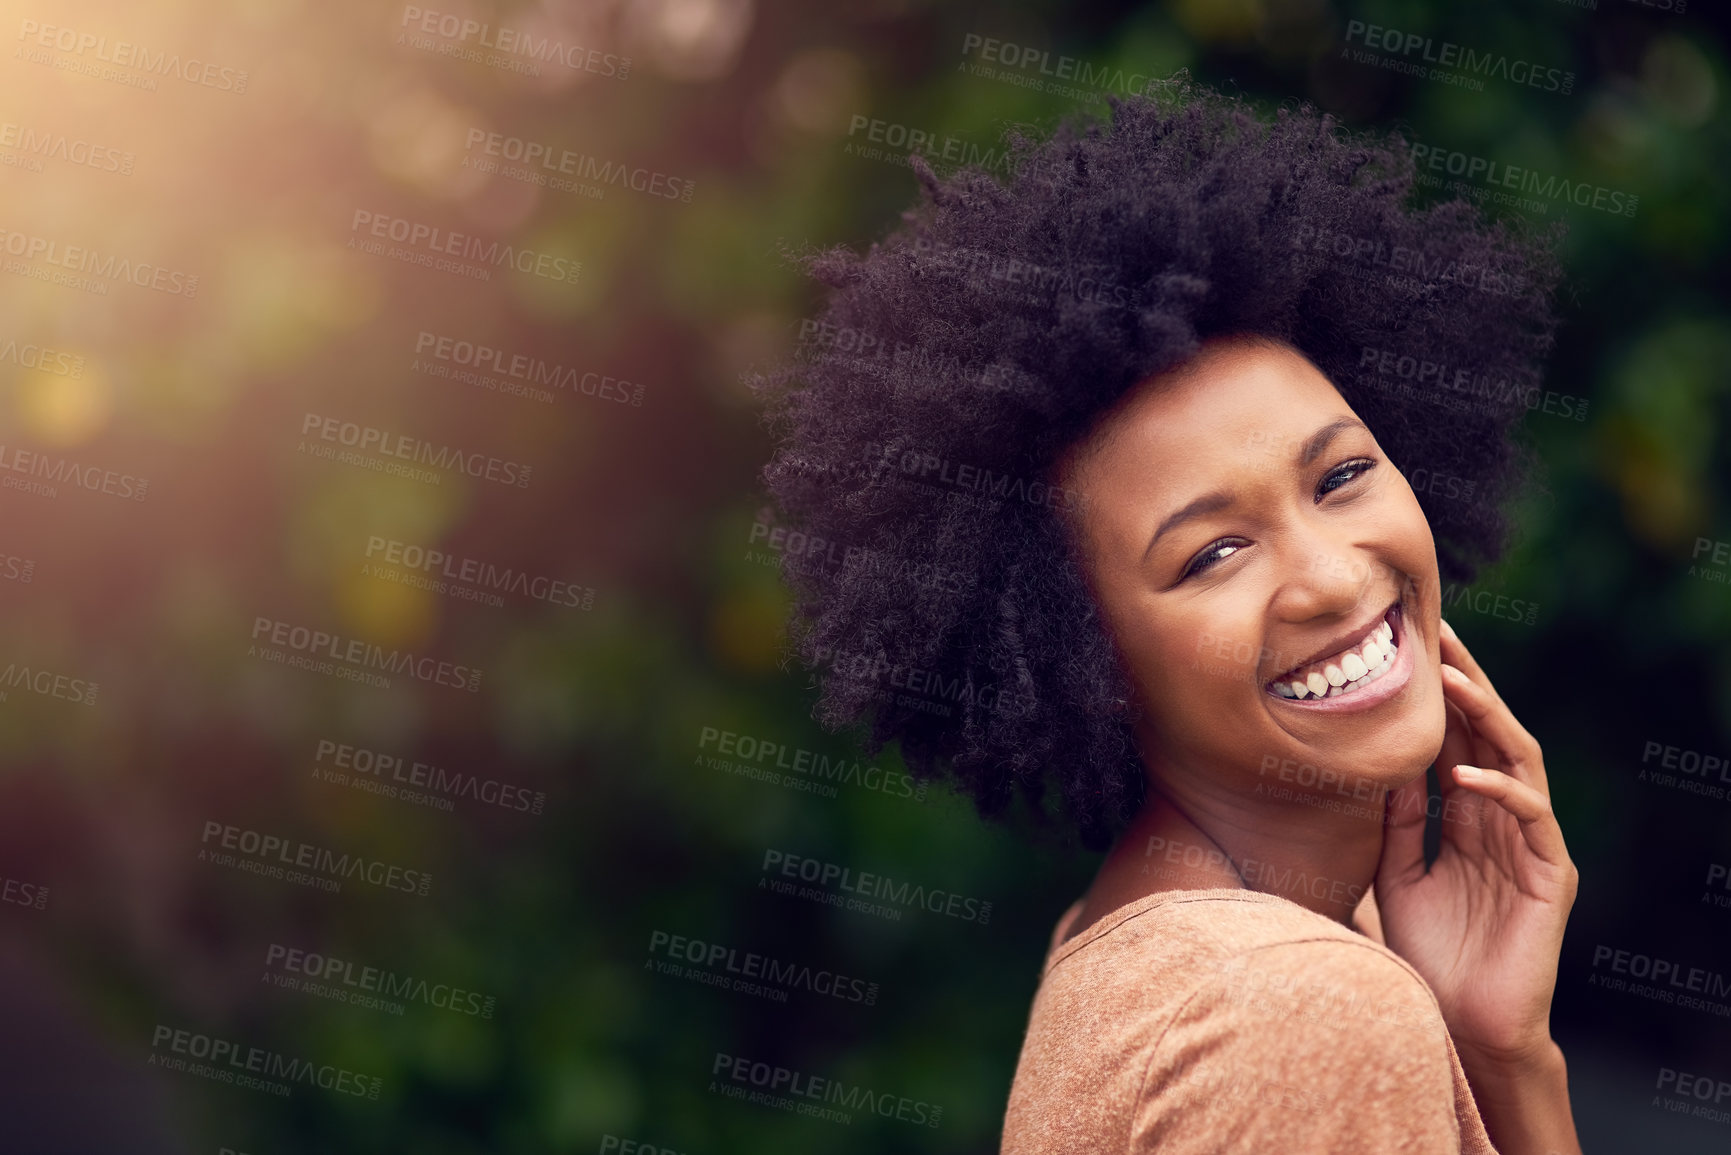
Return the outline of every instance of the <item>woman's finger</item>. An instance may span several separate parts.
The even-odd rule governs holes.
[[[1384,885],[1417,882],[1426,872],[1423,847],[1428,791],[1425,775],[1420,774],[1416,779],[1389,793],[1385,801],[1385,831],[1381,856],[1378,866],[1378,878],[1386,880]]]
[[[1531,786],[1507,774],[1491,768],[1456,765],[1450,769],[1456,781],[1463,788],[1497,803],[1515,817],[1520,826],[1525,842],[1538,858],[1554,868],[1572,867],[1559,826],[1555,819],[1549,799]]]
[[[1495,752],[1503,770],[1532,785],[1548,796],[1548,784],[1543,765],[1541,748],[1531,734],[1518,722],[1505,704],[1461,671],[1446,663],[1442,667],[1442,680],[1445,697],[1459,708],[1471,725],[1474,737],[1488,743]]]
[[[1461,670],[1474,682],[1499,701],[1501,697],[1480,665],[1468,650],[1464,642],[1446,620],[1440,620],[1439,636],[1441,640],[1440,653],[1442,661]]]
[[[1463,850],[1476,851],[1482,840],[1482,824],[1476,821],[1466,822],[1455,816],[1460,807],[1457,797],[1463,792],[1448,771],[1457,764],[1479,765],[1492,759],[1481,756],[1479,748],[1485,744],[1475,741],[1470,722],[1458,707],[1445,699],[1446,721],[1444,738],[1435,761],[1444,821],[1457,824],[1449,829],[1449,835]]]

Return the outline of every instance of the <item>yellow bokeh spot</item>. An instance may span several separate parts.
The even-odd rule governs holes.
[[[1604,422],[1601,445],[1622,498],[1625,521],[1635,535],[1660,549],[1677,549],[1708,519],[1707,499],[1700,480],[1647,431],[1626,417],[1618,416]]]
[[[431,195],[453,198],[469,193],[487,178],[469,162],[468,132],[481,118],[474,110],[451,102],[431,87],[417,86],[374,92],[370,118],[372,159],[381,171],[417,187]]]
[[[339,610],[345,625],[366,640],[386,647],[409,648],[421,645],[432,635],[438,616],[435,594],[378,576],[370,563],[339,582],[336,593]],[[386,572],[394,572],[396,567],[385,567]]]
[[[1254,37],[1266,19],[1261,0],[1176,0],[1171,12],[1180,25],[1199,41],[1242,41]]]
[[[33,372],[20,374],[12,386],[18,418],[31,436],[46,444],[63,447],[81,444],[99,433],[107,424],[111,411],[111,395],[106,376],[93,365],[86,365],[84,372],[76,377]]]
[[[778,585],[755,583],[730,590],[713,609],[709,629],[711,648],[723,666],[745,673],[766,674],[776,669],[781,659],[784,624],[788,609],[787,595]]]
[[[356,264],[344,247],[285,233],[236,238],[229,249],[223,303],[225,329],[251,364],[283,365],[309,354],[333,332],[360,326],[374,317],[382,295],[370,270]]]

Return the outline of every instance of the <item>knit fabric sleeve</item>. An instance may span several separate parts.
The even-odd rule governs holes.
[[[1174,1155],[1280,1152],[1287,1155],[1495,1155],[1481,1130],[1463,1136],[1460,1108],[1477,1121],[1447,1030],[1429,988],[1408,967],[1373,944],[1321,938],[1270,944],[1219,961],[1183,1003],[1149,1054],[1129,1138],[1129,1151]]]

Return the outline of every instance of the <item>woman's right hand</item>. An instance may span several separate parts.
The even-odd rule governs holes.
[[[1444,805],[1439,856],[1427,870],[1422,854],[1427,792],[1422,776],[1389,797],[1389,823],[1375,885],[1385,944],[1411,964],[1431,986],[1458,1049],[1498,1063],[1512,1063],[1550,1047],[1549,1016],[1564,928],[1577,891],[1578,877],[1551,807],[1541,746],[1515,717],[1447,622],[1440,628],[1443,684],[1448,721],[1437,763]]]
[[[1525,1152],[1579,1153],[1562,1053],[1550,1036],[1549,1017],[1564,929],[1579,882],[1552,809],[1540,745],[1518,721],[1447,622],[1440,629],[1447,725],[1437,763],[1444,805],[1439,856],[1427,870],[1422,856],[1427,794],[1423,776],[1389,796],[1386,834],[1375,885],[1385,944],[1412,965],[1431,987],[1474,1091],[1486,1129],[1503,1155]]]

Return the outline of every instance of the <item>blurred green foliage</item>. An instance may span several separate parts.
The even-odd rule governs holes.
[[[922,802],[846,785],[831,799],[706,766],[706,729],[843,758],[854,747],[811,722],[809,679],[780,665],[785,598],[771,554],[753,539],[757,470],[771,450],[739,376],[785,357],[816,298],[785,253],[881,236],[916,193],[906,163],[860,155],[862,116],[993,149],[1006,129],[1105,109],[966,72],[964,38],[978,34],[1160,77],[1180,68],[1264,106],[1308,99],[1355,127],[1401,128],[1414,140],[1639,195],[1634,217],[1553,204],[1541,219],[1567,217],[1570,298],[1549,387],[1590,402],[1585,421],[1530,415],[1549,489],[1524,504],[1517,548],[1476,586],[1539,606],[1532,624],[1463,609],[1450,617],[1546,752],[1557,807],[1584,878],[1558,984],[1557,1031],[1565,1046],[1723,1056],[1725,1027],[1600,999],[1582,986],[1587,952],[1603,938],[1702,961],[1722,952],[1724,925],[1698,909],[1691,871],[1731,854],[1731,809],[1636,782],[1644,742],[1731,750],[1731,587],[1691,570],[1698,540],[1731,541],[1724,423],[1730,331],[1723,270],[1731,228],[1724,44],[1703,20],[1618,1],[1495,5],[1260,0],[956,5],[886,0],[834,10],[777,1],[753,7],[737,60],[700,80],[647,51],[631,83],[543,91],[499,71],[409,56],[389,43],[398,10],[375,4],[310,30],[268,5],[242,19],[257,44],[279,40],[292,101],[212,129],[237,141],[280,120],[299,169],[243,153],[224,182],[191,182],[179,238],[213,274],[197,320],[89,334],[109,365],[116,415],[104,445],[155,463],[161,504],[128,519],[99,510],[71,529],[34,522],[44,552],[94,577],[31,592],[31,613],[8,624],[11,647],[103,672],[101,720],[13,711],[1,727],[14,809],[76,845],[13,844],[76,895],[45,932],[53,956],[120,1046],[143,1056],[153,1023],[183,1023],[381,1076],[378,1103],[301,1090],[287,1101],[183,1078],[169,1082],[202,1149],[454,1153],[597,1151],[608,1134],[699,1155],[775,1151],[992,1151],[1051,925],[1091,877],[1094,858],[983,823],[940,786]],[[695,179],[691,203],[540,197],[516,235],[586,260],[582,290],[559,298],[512,279],[477,294],[416,272],[332,257],[356,203],[432,214],[444,172],[401,141],[442,117],[560,141]],[[355,541],[380,525],[475,555],[581,576],[599,592],[592,612],[455,607],[355,583]],[[422,486],[297,461],[292,430],[304,410],[454,435],[544,465],[523,494]],[[478,698],[410,685],[383,695],[243,659],[254,615],[326,623],[479,661],[489,676]],[[416,330],[438,327],[649,382],[647,404],[624,413],[563,396],[549,413],[406,372]],[[323,734],[346,735],[546,791],[544,814],[424,810],[310,781],[310,750]],[[432,897],[346,892],[338,899],[192,863],[202,823],[212,817],[431,869]],[[271,990],[255,982],[263,944],[288,940],[498,996],[491,1021],[413,1007],[401,1017]],[[1576,75],[1569,97],[1492,82],[1480,93],[1350,62],[1341,53],[1349,19],[1559,64]],[[952,890],[994,904],[988,926],[919,912],[892,922],[764,892],[759,863],[772,848]],[[843,972],[879,986],[871,1007],[796,992],[786,1005],[657,973],[649,947],[658,930]],[[743,1056],[943,1106],[937,1128],[858,1114],[848,1126],[730,1100],[711,1088],[716,1055]]]

